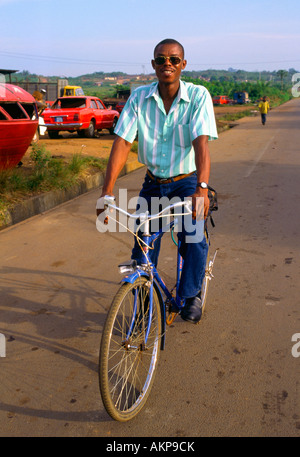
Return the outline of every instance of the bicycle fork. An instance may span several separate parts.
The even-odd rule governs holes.
[[[145,350],[150,330],[152,320],[153,304],[153,281],[149,280],[146,284],[148,288],[148,295],[145,297],[140,296],[142,292],[138,289],[135,289],[134,294],[134,300],[131,320],[125,340],[123,344],[126,349],[131,349],[129,348],[137,349],[137,347],[130,344],[130,340],[135,331],[144,331],[143,343],[141,345],[140,349]],[[147,327],[141,328],[144,324],[143,324],[145,315],[147,318]]]
[[[213,268],[217,253],[219,249],[218,247],[215,251],[214,255],[212,259],[213,260],[209,260],[208,265],[208,266],[205,271],[205,274],[210,281],[213,277],[214,277],[212,273]]]

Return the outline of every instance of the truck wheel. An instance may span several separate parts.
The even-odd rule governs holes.
[[[91,121],[88,128],[86,129],[85,130],[85,136],[88,138],[93,138],[95,134],[95,125],[93,121]]]
[[[114,119],[112,126],[109,130],[109,131],[112,136],[114,134],[114,130],[116,126],[118,120],[119,119],[115,118]]]
[[[50,139],[57,139],[59,136],[59,132],[57,131],[53,131],[49,130],[51,131],[48,130],[48,135]]]

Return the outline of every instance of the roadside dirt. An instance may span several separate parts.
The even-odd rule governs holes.
[[[56,157],[61,158],[67,161],[75,154],[81,154],[84,156],[90,156],[102,158],[108,157],[115,137],[103,131],[96,134],[94,138],[79,138],[77,133],[61,132],[58,139],[50,139],[46,133],[45,135],[40,137],[39,144],[45,147],[46,151],[50,152],[52,157]],[[30,158],[31,146],[22,159],[23,166],[27,168],[33,165]],[[135,159],[137,155],[132,153]]]

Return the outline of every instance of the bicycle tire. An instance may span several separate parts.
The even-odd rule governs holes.
[[[203,315],[207,299],[208,290],[209,282],[210,282],[209,265],[210,260],[209,259],[209,252],[208,252],[206,264],[205,273],[204,278],[202,283],[201,292],[202,312]]]
[[[109,415],[115,420],[125,422],[136,416],[146,403],[152,387],[160,353],[160,342],[162,325],[160,303],[156,292],[153,288],[153,308],[151,325],[147,342],[145,345],[145,335],[149,314],[149,292],[148,277],[140,277],[133,283],[124,283],[117,293],[111,305],[103,330],[100,348],[99,363],[99,383],[102,400],[105,408]],[[138,307],[135,312],[135,317],[133,311],[135,293],[138,298]]]

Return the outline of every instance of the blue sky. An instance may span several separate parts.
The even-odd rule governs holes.
[[[226,0],[147,0],[88,0],[0,0],[0,17],[1,21],[0,44],[0,68],[6,69],[25,70],[42,75],[76,76],[97,71],[121,71],[132,74],[149,73],[153,70],[150,63],[155,45],[164,38],[175,38],[184,45],[188,64],[186,70],[220,69],[271,70],[295,68],[300,71],[300,15],[299,0]]]

